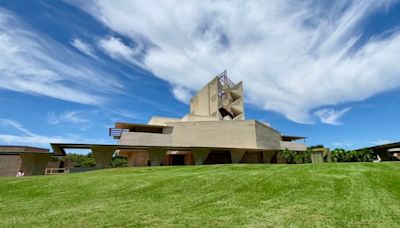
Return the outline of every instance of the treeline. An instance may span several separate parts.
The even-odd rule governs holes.
[[[335,148],[331,153],[331,161],[334,162],[371,162],[377,158],[375,154],[374,154],[369,150],[359,150],[359,151],[340,149],[342,148]],[[324,148],[321,144],[316,146],[308,147],[306,152],[299,152],[288,150],[287,149],[283,151],[279,152],[278,156],[284,159],[290,164],[311,163],[311,154],[313,149],[320,148]],[[397,160],[394,156],[392,160]]]
[[[95,159],[92,153],[85,154],[81,154],[71,153],[72,154],[68,154],[64,157],[59,158],[55,158],[55,160],[57,160],[72,163],[70,164],[74,167],[95,167],[96,163]],[[113,156],[112,159],[111,166],[114,167],[127,167],[127,157]]]

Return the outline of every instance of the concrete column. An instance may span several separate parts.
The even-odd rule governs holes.
[[[33,154],[20,154],[21,159],[22,161],[21,168],[24,172],[24,174],[28,176],[35,175],[40,175],[44,174],[46,168],[50,157],[51,157],[51,154],[43,154],[37,153]]]
[[[115,148],[113,147],[99,146],[93,146],[92,148],[92,152],[94,157],[96,161],[96,168],[98,169],[102,169],[109,168],[112,158],[113,155],[115,151]]]
[[[246,152],[246,150],[238,149],[234,149],[236,150],[231,150],[231,159],[232,163],[239,163],[242,158]]]
[[[263,154],[263,163],[271,163],[272,159],[275,155],[278,152],[274,151],[264,151]]]
[[[153,166],[160,166],[163,159],[167,151],[165,148],[162,148],[157,147],[153,148],[149,148],[148,153],[148,157],[150,161],[150,165]]]
[[[196,149],[192,149],[192,152],[194,160],[194,164],[196,165],[200,165],[204,164],[205,161],[207,157],[211,150],[207,148],[194,148]]]

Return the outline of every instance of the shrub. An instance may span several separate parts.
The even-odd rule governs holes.
[[[279,156],[287,161],[288,164],[296,164],[307,163],[311,163],[311,153],[310,149],[307,149],[307,151],[303,152],[292,151],[287,149],[284,150],[279,152],[278,155]]]
[[[336,149],[332,151],[332,157],[333,161],[340,162],[371,162],[373,161],[375,157],[373,153],[372,152],[368,150],[352,151],[347,151],[343,149],[337,148]]]

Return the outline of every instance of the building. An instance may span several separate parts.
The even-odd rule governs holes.
[[[116,122],[115,127],[109,130],[109,135],[118,141],[118,145],[72,144],[50,143],[56,155],[65,155],[65,149],[91,149],[96,160],[96,168],[107,168],[114,153],[128,158],[128,166],[139,166],[219,164],[224,163],[281,163],[285,162],[277,156],[278,152],[285,149],[297,151],[305,151],[307,146],[296,141],[305,137],[285,136],[265,123],[258,121],[245,119],[243,88],[242,82],[235,84],[227,76],[226,71],[214,78],[201,89],[190,101],[190,112],[181,118],[173,118],[153,116],[147,124],[127,123]]]
[[[22,146],[0,146],[0,176],[15,176],[19,170],[23,170],[26,175],[40,175],[44,173],[44,171],[48,164],[49,159],[52,155],[48,149],[34,147]]]
[[[367,150],[371,151],[374,155],[378,157],[378,160],[376,161],[387,161],[396,160],[400,159],[400,142],[392,142],[394,143],[389,143],[375,146],[358,149],[355,151]]]

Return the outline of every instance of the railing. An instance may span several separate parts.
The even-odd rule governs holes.
[[[235,85],[235,83],[230,80],[227,75],[227,70],[226,70],[223,72],[219,75],[218,74],[218,78],[222,85],[226,85],[231,88],[232,87],[236,86]]]
[[[109,128],[109,136],[118,137],[120,137],[121,136],[123,132],[127,132],[130,130],[128,129],[113,128]]]
[[[68,168],[46,168],[45,171],[45,175],[63,174],[68,174],[70,173],[70,169]]]

